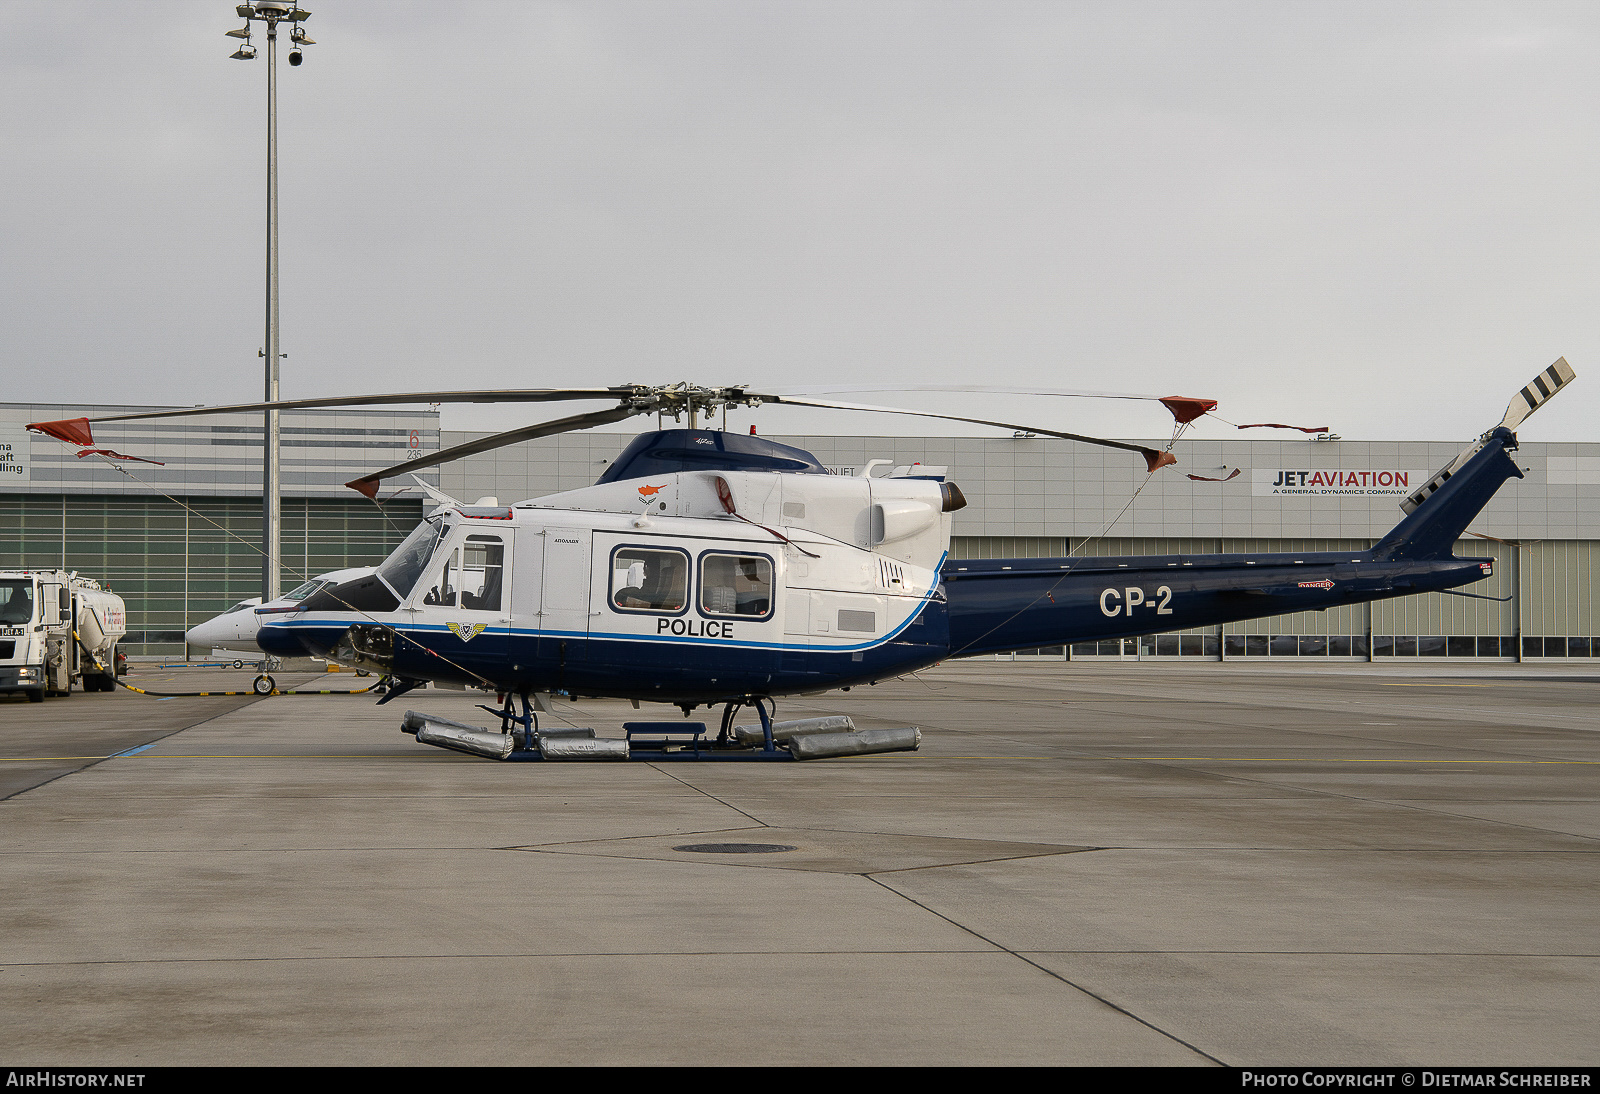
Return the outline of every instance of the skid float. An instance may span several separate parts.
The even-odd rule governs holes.
[[[408,709],[402,720],[402,731],[415,736],[419,743],[504,761],[607,760],[782,761],[917,750],[922,736],[917,727],[859,731],[848,716],[832,716],[773,723],[765,706],[756,704],[761,726],[729,726],[735,706],[725,712],[721,733],[710,738],[705,722],[624,722],[625,738],[598,738],[591,728],[565,727],[541,729],[525,701],[523,714],[515,714],[509,701],[504,709],[482,708],[502,718],[502,729],[494,730]]]

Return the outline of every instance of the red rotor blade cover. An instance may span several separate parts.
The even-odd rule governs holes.
[[[88,419],[84,416],[80,418],[46,422],[30,423],[25,427],[29,430],[42,433],[81,447],[91,446],[95,444]]]
[[[1187,424],[1215,409],[1218,405],[1217,400],[1188,397],[1168,396],[1158,400],[1171,412],[1178,423]]]

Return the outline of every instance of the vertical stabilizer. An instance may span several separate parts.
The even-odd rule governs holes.
[[[1530,415],[1575,378],[1575,372],[1562,356],[1551,366],[1539,374],[1513,398],[1498,428],[1513,431]],[[1408,514],[1413,512],[1448,480],[1462,469],[1487,444],[1493,430],[1463,451],[1449,464],[1401,503],[1401,508]]]
[[[1452,557],[1455,542],[1507,478],[1523,476],[1509,454],[1517,449],[1517,439],[1512,430],[1576,377],[1564,357],[1539,374],[1513,398],[1502,421],[1471,445],[1400,505],[1408,515],[1371,550],[1374,559],[1431,559]]]

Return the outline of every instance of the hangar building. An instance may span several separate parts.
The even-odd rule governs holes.
[[[1178,447],[1181,463],[1146,479],[1140,460],[1127,454],[1033,436],[983,438],[798,436],[773,438],[809,450],[835,473],[859,473],[873,460],[944,467],[971,503],[956,515],[951,565],[968,558],[1086,555],[1363,550],[1400,520],[1399,501],[1452,459],[1465,442],[1289,440],[1184,440]],[[151,409],[0,403],[0,568],[66,567],[106,581],[129,603],[129,654],[180,655],[184,629],[259,591],[261,417],[257,414],[95,425],[97,443],[159,464],[80,458],[67,445],[25,431],[25,422]],[[1527,443],[1515,454],[1526,478],[1506,484],[1473,525],[1456,554],[1497,558],[1494,577],[1468,590],[1493,600],[1437,594],[1282,616],[1167,635],[1049,648],[1017,656],[1082,659],[1326,657],[1361,661],[1422,658],[1557,659],[1600,657],[1600,443]],[[383,558],[425,511],[417,491],[390,496],[405,480],[386,480],[381,507],[342,487],[354,475],[484,435],[441,430],[434,411],[290,411],[282,414],[284,581]],[[586,432],[541,439],[422,472],[421,479],[466,502],[489,494],[508,502],[593,484],[633,434]]]

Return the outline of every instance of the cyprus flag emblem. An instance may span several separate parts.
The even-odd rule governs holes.
[[[486,629],[487,623],[473,623],[469,624],[450,622],[447,627],[464,642],[470,641],[474,637]]]

